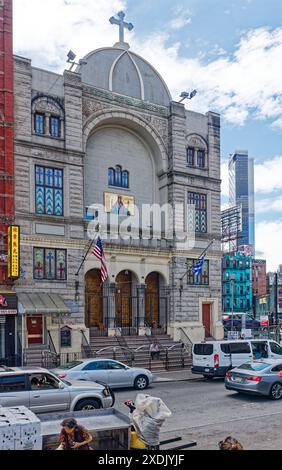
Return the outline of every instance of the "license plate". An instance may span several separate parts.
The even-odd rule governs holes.
[[[237,383],[241,383],[242,381],[242,379],[238,377],[234,377],[230,378],[233,379],[231,380]]]
[[[205,372],[209,372],[211,370],[209,368],[205,368]]]

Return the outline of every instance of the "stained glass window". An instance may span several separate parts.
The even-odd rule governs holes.
[[[60,135],[60,120],[58,117],[52,116],[50,118],[50,133],[52,137],[59,137]]]
[[[122,187],[124,188],[128,188],[129,186],[129,175],[128,171],[122,171]]]
[[[120,166],[116,166],[115,173],[115,185],[121,187],[121,168]]]
[[[193,166],[194,166],[194,149],[193,147],[189,147],[188,149],[187,147],[187,161],[188,165]]]
[[[114,168],[108,168],[108,184],[109,186],[113,186],[125,188],[129,188],[129,172],[126,170],[122,170],[122,166],[118,165]]]
[[[195,266],[198,261],[197,259],[187,259],[186,264],[188,272],[187,275],[187,283],[190,285],[209,285],[209,261],[207,260],[204,261],[201,273],[197,276],[193,271],[193,267]]]
[[[44,249],[40,248],[34,248],[34,279],[44,279]]]
[[[66,271],[67,273],[66,266],[66,250],[56,250],[56,266],[57,276],[56,276],[58,280],[66,280]]]
[[[34,279],[38,279],[40,280],[44,279],[49,280],[59,280],[59,281],[67,279],[67,251],[62,249],[40,248],[34,248]]]
[[[188,194],[188,205],[193,205],[195,209],[194,224],[192,223],[191,218],[188,217],[188,231],[193,231],[203,233],[207,232],[207,194],[194,193],[190,192]]]
[[[34,129],[36,133],[40,134],[44,134],[45,132],[45,117],[44,115],[39,113],[35,113],[34,118]]]
[[[115,183],[115,170],[113,168],[109,168],[108,171],[108,185],[114,185]]]
[[[45,167],[35,166],[35,182],[36,214],[45,214],[50,215],[63,216],[63,169],[56,169]]]

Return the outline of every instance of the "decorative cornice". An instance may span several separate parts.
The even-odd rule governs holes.
[[[83,93],[87,94],[91,97],[95,96],[107,101],[114,102],[127,106],[129,106],[155,113],[168,118],[169,113],[169,109],[166,107],[147,102],[143,101],[139,99],[121,95],[105,90],[94,87],[83,85]]]

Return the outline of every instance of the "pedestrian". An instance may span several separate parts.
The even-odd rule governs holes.
[[[91,450],[89,445],[93,438],[89,431],[82,426],[78,425],[77,421],[73,418],[67,418],[61,423],[62,429],[59,437],[60,443],[59,447],[55,450]]]
[[[244,450],[242,445],[241,445],[237,439],[233,438],[230,436],[228,436],[224,441],[220,441],[218,444],[219,446],[219,450]]]
[[[152,343],[151,342],[150,349],[151,358],[152,360],[156,357],[158,359],[159,359],[160,353],[160,348],[157,340],[153,340],[155,341]]]

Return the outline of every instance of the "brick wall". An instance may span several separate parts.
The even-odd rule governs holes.
[[[7,227],[13,221],[14,215],[14,157],[13,144],[14,132],[13,128],[14,124],[13,99],[13,42],[12,33],[12,0],[5,0],[0,3],[0,253],[6,253],[7,247]],[[0,283],[5,284],[7,279],[7,266],[6,262],[0,261]]]

